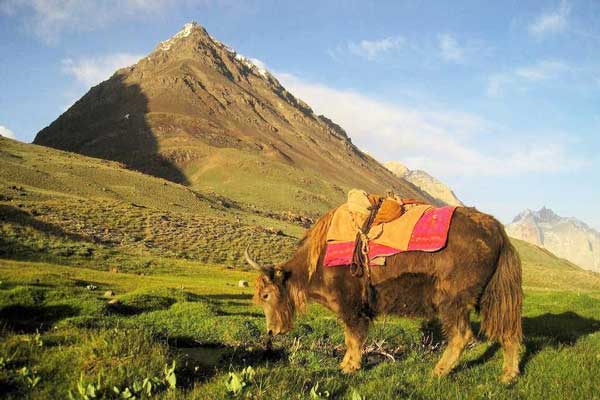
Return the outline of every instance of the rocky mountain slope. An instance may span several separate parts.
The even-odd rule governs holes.
[[[505,227],[510,236],[526,241],[547,249],[560,256],[588,270],[600,272],[600,233],[591,228],[584,223],[574,218],[561,217],[548,208],[542,207],[539,211],[526,210],[514,218],[511,224]]]
[[[446,185],[426,172],[421,170],[411,170],[399,162],[393,161],[385,163],[383,165],[397,176],[406,180],[411,183],[437,200],[443,203],[450,205],[463,206],[464,204],[459,200],[451,189]]]
[[[308,105],[288,92],[271,73],[258,67],[248,59],[212,37],[199,25],[191,23],[170,39],[159,44],[154,51],[134,65],[117,71],[110,79],[94,87],[53,123],[38,133],[34,143],[96,157],[119,161],[131,168],[201,190],[210,190],[233,199],[280,211],[288,210],[316,214],[343,201],[348,188],[357,187],[380,194],[391,188],[403,196],[431,199],[412,185],[392,174],[380,164],[354,146],[342,128],[325,117],[316,115]]]

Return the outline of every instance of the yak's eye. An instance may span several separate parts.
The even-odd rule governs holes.
[[[263,295],[261,296],[263,300],[268,300],[269,296],[269,293],[263,293],[265,294],[261,294]]]

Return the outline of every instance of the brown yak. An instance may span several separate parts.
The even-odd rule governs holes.
[[[261,271],[256,283],[254,301],[264,307],[269,335],[283,334],[291,330],[295,314],[304,310],[308,301],[316,301],[335,313],[344,326],[346,352],[340,365],[343,372],[351,373],[361,368],[362,350],[372,318],[384,314],[419,317],[439,317],[448,345],[432,373],[436,376],[446,376],[457,364],[465,346],[473,337],[470,322],[470,312],[475,310],[481,313],[481,330],[489,339],[500,342],[504,354],[502,382],[512,382],[519,373],[519,353],[522,336],[521,321],[522,288],[521,265],[518,254],[510,242],[501,224],[495,219],[472,208],[456,208],[449,230],[447,246],[438,252],[404,252],[388,258],[386,265],[372,267],[372,281],[376,299],[372,310],[366,313],[361,294],[366,279],[352,276],[349,267],[323,267],[322,263],[326,242],[326,235],[334,209],[323,216],[306,233],[292,259],[277,266],[260,266],[245,253],[247,262]]]

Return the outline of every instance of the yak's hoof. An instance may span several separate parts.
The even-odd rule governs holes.
[[[350,362],[346,361],[348,362],[341,362],[340,366],[342,373],[347,374],[352,374],[356,372],[361,368],[361,364],[360,363],[356,363]]]
[[[452,369],[445,366],[442,366],[436,365],[432,372],[432,376],[437,377],[441,377],[446,376],[450,373]]]
[[[514,383],[519,374],[519,373],[518,369],[517,371],[503,371],[503,373],[500,377],[500,382],[504,383],[505,384],[509,384]]]

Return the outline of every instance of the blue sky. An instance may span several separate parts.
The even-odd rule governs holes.
[[[483,2],[479,1],[342,1],[335,1],[105,0],[100,2],[68,0],[0,0],[0,134],[28,142],[93,85],[108,77],[116,68],[131,64],[178,31],[187,22],[195,20],[220,40],[267,67],[290,91],[344,127],[357,145],[381,161],[400,161],[412,169],[423,169],[449,184],[463,201],[495,215],[506,223],[524,208],[550,207],[562,216],[574,216],[600,230],[600,157],[600,2],[592,0]]]

